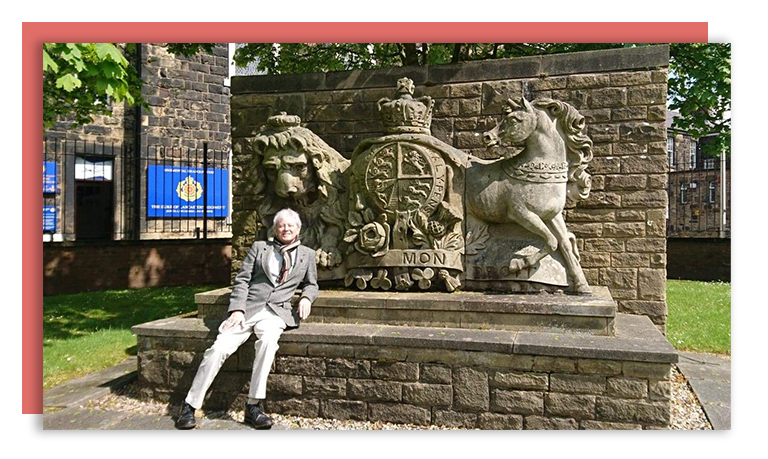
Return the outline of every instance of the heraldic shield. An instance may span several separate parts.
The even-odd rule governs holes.
[[[369,287],[382,290],[436,289],[455,290],[460,284],[459,277],[463,269],[464,240],[462,226],[464,212],[462,200],[466,154],[431,136],[430,127],[433,101],[428,97],[412,99],[413,83],[405,77],[398,82],[398,99],[383,99],[378,103],[387,135],[364,141],[353,151],[350,178],[350,197],[347,229],[344,239],[349,245],[345,283],[349,287],[353,282],[360,290]]]

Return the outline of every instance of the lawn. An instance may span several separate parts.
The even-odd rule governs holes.
[[[150,321],[196,311],[193,294],[221,287],[214,286],[180,287],[109,291],[43,297],[43,386],[45,390],[72,379],[115,365],[136,352],[136,339],[129,330],[132,326]]]
[[[667,280],[667,303],[668,307],[667,330],[667,338],[677,350],[711,352],[725,354],[731,354],[731,283],[686,281],[680,280]]]

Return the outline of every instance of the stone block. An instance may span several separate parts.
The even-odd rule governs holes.
[[[494,412],[517,414],[544,414],[544,393],[533,391],[516,391],[495,389],[492,394],[490,410]]]
[[[645,222],[624,222],[616,223],[608,222],[603,225],[603,236],[608,237],[641,237],[645,235]]]
[[[488,377],[486,373],[470,368],[463,367],[454,370],[453,375],[453,384],[454,406],[455,409],[472,412],[477,411],[487,411],[489,404],[489,392]]]
[[[648,113],[648,108],[645,106],[631,106],[629,107],[613,108],[611,111],[611,120],[615,121],[638,120],[643,120],[647,119]]]
[[[609,360],[589,359],[579,359],[577,362],[577,368],[579,373],[586,374],[615,375],[621,374],[622,370],[622,366],[621,362]]]
[[[432,406],[451,407],[453,396],[452,386],[445,384],[406,383],[402,387],[402,398],[403,402],[419,406]]]
[[[550,392],[574,393],[587,394],[603,394],[606,389],[606,377],[601,375],[569,374],[552,374],[550,377]]]
[[[616,219],[622,221],[645,221],[645,211],[641,210],[629,209],[616,210]]]
[[[577,373],[576,365],[578,360],[569,358],[537,355],[534,358],[533,371],[544,372],[573,373]]]
[[[667,97],[667,84],[652,84],[641,86],[628,88],[627,98],[630,105],[649,105],[666,103]]]
[[[384,360],[401,361],[406,359],[407,352],[404,348],[394,347],[368,346],[354,346],[356,359]]]
[[[435,410],[432,424],[440,426],[451,427],[466,429],[474,429],[477,424],[478,414],[466,413],[447,410]]]
[[[629,252],[654,253],[661,253],[666,251],[666,238],[638,238],[636,239],[628,239],[625,241],[626,251]]]
[[[610,238],[602,238],[600,239],[591,239],[585,240],[584,250],[590,252],[624,252],[624,239]]]
[[[648,300],[665,300],[666,296],[666,269],[650,268],[642,268],[638,270],[638,285],[639,299]]]
[[[588,136],[592,139],[594,143],[611,142],[617,142],[620,138],[619,125],[613,124],[594,124],[588,126]]]
[[[464,98],[482,96],[482,83],[467,83],[465,84],[455,84],[449,86],[450,90],[450,97],[455,98]]]
[[[290,356],[281,356],[276,358],[275,363],[276,372],[285,374],[321,376],[325,375],[325,360],[322,358],[317,358]]]
[[[605,179],[605,187],[609,190],[644,190],[647,185],[647,175],[607,175]],[[623,199],[624,205],[628,205],[626,201],[626,196],[625,194]]]
[[[546,391],[549,386],[549,375],[546,373],[529,373],[497,371],[493,375],[490,381],[490,387],[506,389],[535,390],[539,390]]]
[[[598,88],[602,88],[608,86],[610,83],[610,79],[609,75],[603,74],[595,74],[589,75],[569,75],[567,78],[567,87],[573,89]]]
[[[619,174],[621,171],[621,159],[616,156],[607,156],[605,157],[594,157],[590,163],[588,171],[592,174]]]
[[[346,395],[347,380],[343,378],[318,377],[304,376],[304,394],[308,396],[329,397],[345,397]]]
[[[619,398],[646,398],[648,395],[648,381],[643,379],[618,377],[608,378],[606,395],[610,395]]]
[[[568,418],[552,418],[540,416],[526,416],[524,419],[524,426],[525,430],[578,430],[578,424],[576,420]]]
[[[601,269],[600,274],[601,280],[600,284],[610,286],[612,293],[614,288],[619,289],[635,289],[637,286],[637,270],[629,268],[612,268],[610,269]]]
[[[333,377],[358,378],[370,378],[370,362],[366,360],[357,360],[338,358],[333,359],[328,359],[326,362],[326,375]]]
[[[581,420],[580,423],[580,428],[584,430],[642,430],[642,425],[640,424],[627,423],[611,422],[588,420]]]
[[[319,416],[320,410],[320,402],[316,399],[307,399],[290,398],[286,399],[267,399],[265,402],[265,411],[274,413],[311,418],[315,418]]]
[[[623,310],[629,313],[645,315],[650,317],[657,316],[667,316],[667,306],[665,301],[632,300],[622,301]]]
[[[286,375],[273,373],[269,375],[267,383],[267,391],[269,394],[292,395],[302,395],[302,377],[297,375]]]
[[[555,393],[547,393],[544,399],[545,415],[549,417],[558,417],[573,418],[578,420],[585,419],[595,419],[595,395],[578,395]]]
[[[452,380],[452,372],[451,367],[443,365],[422,364],[420,370],[420,381],[424,383],[441,384],[451,384]]]
[[[648,254],[628,253],[615,253],[611,255],[611,259],[610,266],[618,268],[641,267],[648,267],[650,264],[650,257]]]
[[[430,410],[412,405],[400,404],[369,403],[369,419],[372,421],[379,421],[406,424],[425,425],[430,424],[431,416]]]
[[[566,89],[568,81],[568,77],[543,77],[541,78],[526,80],[525,83],[528,88],[533,91],[541,91],[557,89]]]
[[[651,381],[649,384],[649,396],[651,400],[670,400],[672,395],[672,385],[671,381]]]
[[[520,415],[516,415],[492,413],[483,413],[478,416],[477,423],[477,427],[484,430],[521,430],[523,426],[523,417]]]
[[[459,112],[460,116],[473,116],[481,114],[481,102],[480,98],[471,98],[469,99],[459,99]]]
[[[666,138],[666,128],[664,124],[657,122],[653,123],[643,122],[636,122],[632,123],[624,122],[619,127],[619,137],[621,141],[628,142],[636,142],[660,140]]]
[[[640,191],[624,194],[622,197],[622,203],[624,207],[660,208],[665,208],[667,204],[667,194],[665,190],[648,190],[646,191]]]
[[[596,89],[590,92],[589,105],[591,108],[614,107],[621,107],[627,105],[627,90],[624,88],[606,88],[602,89]]]
[[[651,71],[637,71],[635,72],[619,72],[610,74],[610,84],[616,86],[632,86],[650,84],[651,82]]]
[[[587,125],[593,124],[609,122],[611,121],[611,108],[595,108],[593,109],[586,109],[580,110],[581,115],[585,118]],[[600,156],[605,156],[605,154],[600,154]]]
[[[400,381],[418,381],[419,377],[419,368],[418,363],[404,362],[375,361],[371,363],[371,376],[376,379]]]
[[[331,357],[354,358],[355,354],[355,349],[352,347],[347,345],[325,344],[315,344],[309,343],[307,349],[307,356]]]
[[[320,413],[322,417],[326,418],[344,420],[355,420],[364,421],[368,419],[367,413],[368,409],[367,403],[361,401],[332,399],[330,400],[320,400]]]
[[[670,416],[671,418],[670,405],[668,402],[651,402],[639,400],[631,400],[617,399],[605,397],[598,397],[596,403],[596,411],[598,420],[647,424],[666,426],[670,425]]]
[[[365,380],[349,379],[347,389],[347,397],[354,400],[371,401],[386,401],[399,402],[402,398],[402,383],[376,380]]]
[[[628,361],[623,363],[623,367],[622,371],[623,375],[629,377],[644,378],[652,380],[669,380],[671,376],[671,365],[662,363],[638,362],[632,362]]]

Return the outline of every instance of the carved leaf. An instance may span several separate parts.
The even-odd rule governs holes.
[[[458,233],[449,233],[443,238],[442,243],[442,248],[446,250],[459,250],[462,244],[461,235]]]
[[[466,248],[465,253],[468,255],[475,255],[486,247],[485,242],[489,239],[488,230],[488,226],[484,224],[473,227],[467,234],[466,239]]]
[[[359,227],[363,225],[363,216],[358,212],[350,211],[348,214],[348,220],[352,227]]]
[[[343,240],[346,242],[350,243],[354,241],[358,238],[359,232],[359,230],[353,228],[348,230],[347,230],[344,236]]]

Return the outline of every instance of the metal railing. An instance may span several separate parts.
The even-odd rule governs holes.
[[[206,143],[202,148],[147,146],[140,150],[128,143],[54,139],[45,139],[43,147],[43,182],[44,212],[43,225],[44,241],[171,239],[231,238],[231,158],[227,150],[209,150]]]

